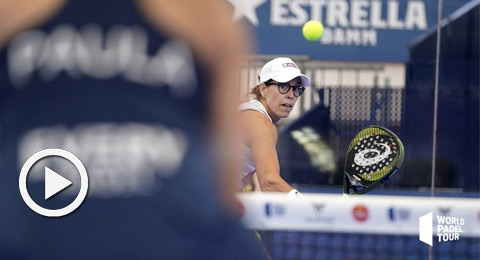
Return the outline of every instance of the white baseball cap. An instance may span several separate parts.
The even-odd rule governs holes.
[[[266,63],[262,68],[260,78],[260,82],[265,82],[272,79],[278,82],[283,83],[287,82],[297,77],[301,77],[302,85],[305,86],[310,86],[310,80],[308,76],[301,74],[300,70],[296,64],[289,58],[280,57],[272,60]]]

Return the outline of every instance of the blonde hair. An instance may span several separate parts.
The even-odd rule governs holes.
[[[250,101],[252,98],[260,101],[263,97],[260,90],[261,84],[266,84],[263,82],[261,82],[258,84],[250,90],[251,91],[247,93],[244,98],[244,101]],[[258,77],[258,81],[260,81],[260,76],[256,76]]]
[[[251,89],[249,93],[248,92],[245,98],[247,100],[251,99],[248,97],[250,97],[254,99],[260,100],[262,97],[262,95],[260,89],[261,83]]]

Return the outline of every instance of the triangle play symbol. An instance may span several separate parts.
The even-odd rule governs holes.
[[[45,167],[45,200],[56,194],[72,184],[73,183],[63,177],[47,167]]]

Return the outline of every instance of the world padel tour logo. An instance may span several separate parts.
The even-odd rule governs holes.
[[[465,223],[465,219],[454,217],[437,215],[436,218],[437,221],[436,226],[437,226],[436,239],[439,242],[455,241],[460,239],[460,235],[463,231],[463,227]],[[419,240],[431,246],[433,245],[433,213],[431,212],[426,214],[419,218]]]

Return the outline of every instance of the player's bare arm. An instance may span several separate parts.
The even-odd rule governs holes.
[[[245,123],[248,142],[251,147],[259,183],[262,191],[285,192],[290,192],[293,188],[282,179],[280,175],[280,169],[276,149],[277,137],[278,137],[276,128],[262,113],[255,111],[244,111],[242,117]]]

